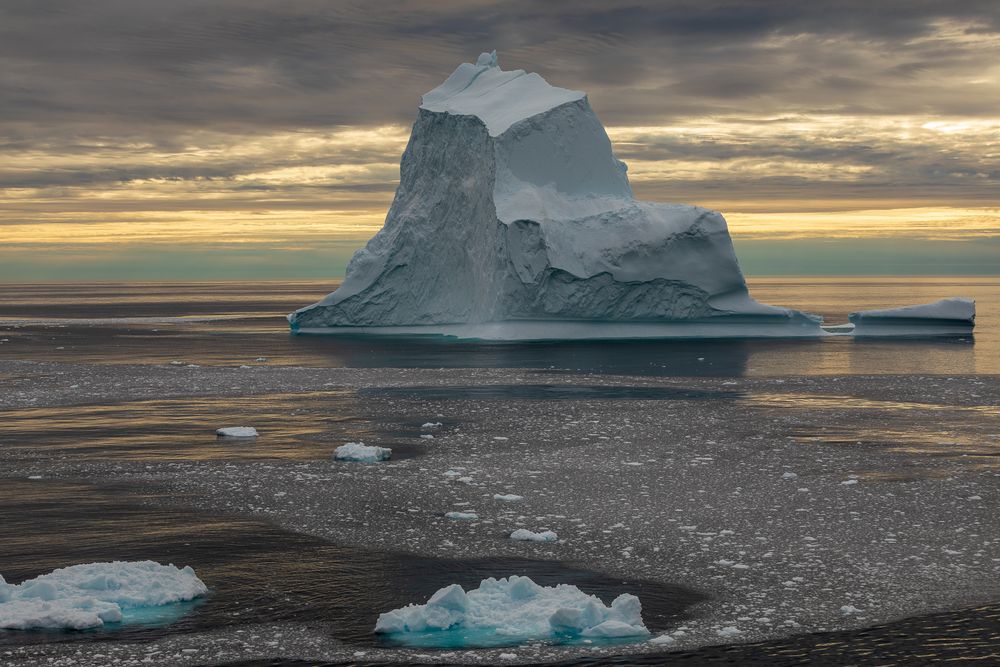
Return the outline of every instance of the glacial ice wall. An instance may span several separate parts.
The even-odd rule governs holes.
[[[729,316],[790,322],[819,332],[817,319],[791,310],[761,305],[750,298],[724,220],[718,213],[694,206],[644,202],[634,199],[624,164],[615,158],[609,138],[583,93],[550,86],[538,74],[500,70],[494,54],[482,54],[476,64],[463,63],[441,86],[425,94],[401,163],[400,183],[382,231],[352,257],[343,286],[322,300],[288,316],[293,329],[310,329],[536,322],[690,322]]]

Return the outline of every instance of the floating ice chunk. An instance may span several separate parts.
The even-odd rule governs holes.
[[[355,443],[351,442],[337,447],[334,453],[335,460],[359,462],[372,463],[380,461],[387,460],[391,457],[391,449],[375,446],[369,446],[362,443]]]
[[[452,511],[446,513],[445,516],[446,518],[454,520],[476,520],[479,518],[477,514],[473,512],[466,512]]]
[[[429,422],[422,424],[421,429],[429,429],[438,428],[442,426],[442,422]]]
[[[732,637],[741,634],[741,631],[737,628],[733,626],[726,626],[716,631],[716,634],[721,637]]]
[[[862,610],[852,605],[844,605],[839,609],[843,615],[849,615],[853,614],[862,613]]]
[[[796,473],[792,472],[784,472],[782,475],[782,479],[795,479],[799,476]]]
[[[909,306],[899,308],[854,312],[849,315],[850,322],[854,324],[854,336],[936,335],[960,334],[971,333],[975,323],[975,300],[968,298],[954,297],[940,300],[933,303]]]
[[[667,645],[672,644],[676,642],[676,638],[670,634],[664,634],[653,638],[649,640],[649,643],[657,645]]]
[[[431,440],[435,437],[431,434],[422,434],[418,437],[420,437],[420,439]]]
[[[493,499],[498,501],[505,502],[518,502],[523,500],[523,496],[518,495],[514,494],[494,494]]]
[[[557,541],[558,535],[554,532],[550,530],[539,532],[535,532],[525,529],[517,529],[510,534],[510,539],[521,541],[546,542],[552,542]]]
[[[217,429],[216,434],[220,437],[232,437],[243,438],[258,437],[258,431],[253,427],[226,427]]]
[[[478,588],[466,592],[457,584],[438,590],[424,605],[413,604],[381,614],[374,629],[378,633],[393,635],[403,643],[425,646],[492,646],[509,645],[534,640],[577,641],[581,638],[608,639],[644,636],[650,634],[642,622],[640,600],[633,595],[621,594],[607,607],[597,596],[587,595],[575,586],[563,584],[552,587],[541,587],[527,577],[513,576],[503,579],[485,578]]]
[[[23,630],[44,628],[77,630],[100,627],[107,623],[130,623],[131,617],[140,615],[142,609],[191,600],[207,593],[208,589],[190,567],[180,568],[151,561],[131,562],[116,561],[108,563],[89,563],[62,568],[16,585],[8,584],[0,575],[0,630]]]

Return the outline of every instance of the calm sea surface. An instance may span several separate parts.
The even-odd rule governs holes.
[[[382,339],[290,335],[283,315],[317,300],[336,287],[336,283],[296,282],[144,284],[0,285],[0,353],[0,357],[106,363],[166,363],[177,360],[206,365],[239,365],[266,356],[269,364],[362,367],[504,367],[549,368],[577,371],[672,376],[737,375],[1000,374],[1000,277],[968,278],[847,278],[785,277],[751,279],[752,294],[763,302],[797,308],[823,315],[828,323],[841,323],[855,310],[923,303],[951,295],[976,298],[978,311],[975,335],[951,338],[884,340],[757,340],[564,343],[459,343],[442,339]]]

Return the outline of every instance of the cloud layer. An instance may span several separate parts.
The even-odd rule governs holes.
[[[586,90],[629,170],[636,192],[645,198],[706,204],[726,212],[736,236],[766,238],[893,236],[963,240],[1000,235],[1000,12],[994,1],[804,2],[467,2],[421,1],[384,3],[239,0],[148,2],[129,0],[10,0],[0,5],[0,220],[10,250],[59,243],[266,243],[284,249],[323,237],[361,241],[378,228],[398,177],[398,161],[421,94],[484,49],[498,48],[503,67],[536,70],[556,85]]]

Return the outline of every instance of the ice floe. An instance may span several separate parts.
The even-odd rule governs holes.
[[[575,586],[566,584],[543,588],[527,577],[513,576],[503,579],[488,578],[482,581],[478,588],[466,591],[457,583],[438,590],[426,604],[414,604],[380,614],[374,632],[391,636],[402,643],[421,646],[501,646],[536,640],[563,642],[604,639],[643,638],[650,635],[641,618],[641,600],[630,594],[619,595],[608,607],[596,596],[586,594]]]
[[[209,590],[190,567],[179,568],[150,561],[128,562],[111,562],[82,564],[61,568],[15,585],[9,584],[0,575],[0,629],[12,630],[47,629],[79,630],[100,627],[108,623],[124,623],[149,617],[148,609],[191,600],[206,594]]]
[[[357,462],[372,463],[387,460],[391,457],[391,449],[377,446],[370,446],[363,443],[357,443],[351,442],[337,447],[334,453],[335,460]]]

